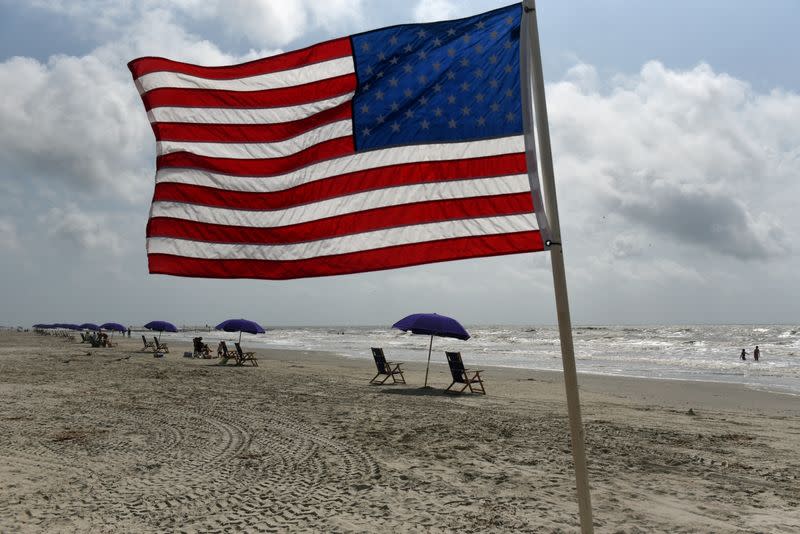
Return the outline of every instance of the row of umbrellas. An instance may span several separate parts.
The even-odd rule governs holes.
[[[44,329],[92,330],[93,331],[105,330],[122,332],[128,330],[123,324],[112,322],[108,322],[101,325],[90,323],[77,324],[67,323],[61,323],[45,324],[41,323],[33,325],[33,328]],[[241,332],[256,334],[265,332],[264,328],[256,322],[244,319],[229,319],[217,325],[215,329],[231,332],[240,332],[239,340],[241,343]],[[160,320],[156,320],[147,323],[143,326],[150,330],[159,332],[159,339],[162,332],[177,332],[178,330],[175,325],[167,321]]]
[[[429,350],[426,369],[425,386],[427,386],[427,381],[433,340],[434,336],[447,337],[466,340],[471,337],[464,327],[455,319],[434,313],[416,313],[408,316],[393,324],[393,328],[417,334],[430,336]],[[239,332],[239,342],[241,342],[241,332],[256,334],[265,332],[264,328],[254,321],[243,319],[230,319],[216,325],[215,329],[230,332]],[[56,328],[76,330],[94,330],[127,331],[126,327],[118,323],[110,322],[100,325],[89,323],[84,323],[80,325],[64,323],[48,324],[35,324],[33,328]],[[144,327],[150,330],[159,332],[159,339],[162,332],[178,332],[177,327],[172,323],[160,320],[145,323]]]
[[[467,340],[471,337],[464,327],[455,319],[434,313],[420,313],[410,315],[393,324],[392,327],[415,334],[430,335],[429,350],[426,369],[425,387],[427,383],[433,339],[434,336],[445,337]],[[264,329],[258,323],[244,319],[230,319],[219,324],[214,328],[230,332],[239,332],[239,342],[241,342],[241,333],[245,332],[253,334],[264,333]]]

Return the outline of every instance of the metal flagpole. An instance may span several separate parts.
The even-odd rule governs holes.
[[[530,88],[527,84],[532,82],[533,100],[542,176],[542,182],[548,226],[543,233],[550,250],[560,339],[572,446],[581,529],[582,534],[593,534],[591,502],[584,444],[584,432],[582,422],[570,316],[556,195],[551,147],[550,141],[539,39],[535,7],[535,0],[523,0],[524,17],[523,24],[523,41],[527,44],[522,65],[524,80],[523,100],[526,122],[530,122]],[[530,128],[526,128],[526,152],[533,150]],[[539,192],[532,189],[535,202]],[[540,211],[541,205],[535,204],[535,210]]]

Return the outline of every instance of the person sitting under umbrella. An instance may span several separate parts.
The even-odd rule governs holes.
[[[194,357],[205,358],[211,358],[211,352],[209,345],[202,341],[203,337],[194,337],[193,340],[193,349],[194,347],[193,355]]]

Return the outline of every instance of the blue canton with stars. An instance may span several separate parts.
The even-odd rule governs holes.
[[[519,63],[521,5],[517,4],[472,17],[453,21],[395,26],[351,36],[355,66],[359,84],[353,99],[353,121],[356,150],[369,150],[401,145],[466,141],[521,134],[523,130]]]

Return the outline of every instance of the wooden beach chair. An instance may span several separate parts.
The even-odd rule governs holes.
[[[244,352],[241,347],[240,343],[236,342],[235,346],[238,357],[237,361],[237,365],[244,365],[247,361],[251,362],[253,366],[258,366],[257,360],[254,352]]]
[[[453,381],[445,391],[449,391],[455,384],[464,385],[457,392],[461,394],[465,389],[469,388],[470,392],[476,393],[486,394],[480,374],[483,370],[477,370],[465,369],[460,352],[445,352]],[[456,393],[456,388],[452,390]]]
[[[152,342],[148,342],[145,337],[142,333],[142,338],[144,346],[141,350],[143,352],[152,350],[154,353],[156,350],[155,344]]]
[[[371,347],[372,352],[378,372],[370,381],[370,383],[376,383],[380,385],[384,384],[391,377],[394,383],[406,383],[401,367],[401,363],[391,362],[387,362],[382,348]],[[383,376],[382,380],[378,379]]]
[[[80,333],[81,339],[81,343],[83,343],[87,342],[87,335],[84,333]]]
[[[229,359],[234,359],[238,365],[238,354],[228,350],[225,340],[221,340],[218,346],[217,352],[218,356],[221,360],[219,365],[225,365]]]
[[[166,343],[160,343],[157,337],[154,336],[154,343],[155,351],[158,352],[165,353],[169,353],[169,351],[168,347]]]

